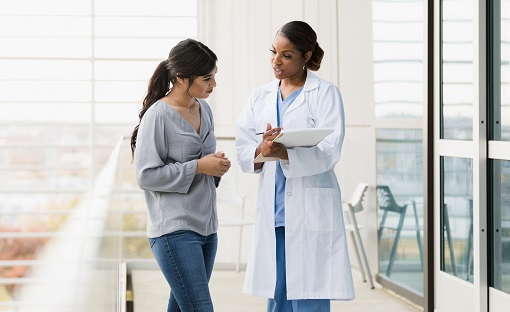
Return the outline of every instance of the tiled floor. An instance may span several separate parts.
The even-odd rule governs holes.
[[[242,292],[242,287],[244,279],[244,272],[237,273],[232,271],[223,271],[217,270],[213,272],[212,278],[210,283],[212,296],[216,312],[258,312],[265,311],[266,303],[266,299],[260,298],[255,298],[247,295]],[[359,276],[355,275],[356,300],[346,302],[332,301],[331,308],[332,312],[348,311],[353,312],[367,311],[374,312],[415,312],[422,310],[414,306],[395,296],[386,290],[376,286],[376,289],[371,289],[366,283],[362,283]],[[132,275],[134,303],[134,312],[144,312],[165,311],[169,292],[169,288],[161,273],[157,270],[133,270]]]

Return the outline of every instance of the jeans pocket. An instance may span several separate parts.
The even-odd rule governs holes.
[[[151,250],[156,241],[156,238],[148,238],[149,243]]]

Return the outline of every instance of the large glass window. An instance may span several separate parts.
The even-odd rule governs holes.
[[[424,22],[424,2],[420,0],[387,1],[383,0],[373,0],[374,66],[374,81],[375,117],[386,126],[377,128],[376,133],[378,227],[379,251],[379,273],[392,283],[411,291],[419,296],[423,295],[423,174],[423,133],[421,129],[424,105],[423,63]]]
[[[27,296],[34,280],[40,285],[49,282],[57,284],[57,273],[48,280],[37,276],[36,269],[54,263],[60,264],[61,272],[66,272],[66,265],[77,260],[86,261],[78,271],[87,266],[95,266],[98,259],[127,258],[145,258],[147,253],[140,242],[146,243],[144,212],[136,211],[126,204],[129,192],[120,191],[108,207],[107,201],[91,201],[93,188],[96,182],[112,178],[111,170],[107,175],[104,168],[120,138],[129,135],[138,121],[138,112],[147,87],[147,83],[155,68],[167,55],[173,45],[184,38],[198,36],[198,1],[154,0],[148,3],[141,1],[101,0],[21,0],[23,1],[0,1],[0,125],[0,281],[0,301],[4,307],[10,308],[38,302],[22,302]],[[59,250],[65,254],[54,254],[58,241],[66,237],[73,237],[81,250]],[[130,232],[123,235],[124,247],[120,249],[112,238],[99,242],[102,252],[95,254],[93,246],[98,246],[98,236],[104,235],[111,238],[120,231]],[[69,290],[74,289],[86,277],[68,274],[68,280],[61,281]],[[130,171],[129,149],[123,149],[122,164]],[[81,298],[86,289],[81,289],[74,294],[62,294],[70,300]],[[106,211],[110,208],[116,211],[104,221]],[[129,205],[136,205],[143,201],[136,198]],[[132,180],[126,179],[122,185],[131,186]],[[109,168],[116,167],[117,161],[110,161]],[[88,225],[99,232],[88,232]],[[72,230],[79,231],[66,236]],[[28,279],[29,274],[36,278]]]
[[[473,80],[473,28],[473,0],[442,0],[441,5],[441,80],[442,78],[441,91],[441,139],[464,140],[472,140],[473,136],[473,101],[474,97]]]
[[[490,81],[489,88],[490,92],[491,122],[490,139],[494,141],[510,141],[510,0],[492,1],[491,20],[491,43],[489,48],[490,52]],[[510,155],[497,155],[501,158],[490,160],[492,175],[490,183],[492,194],[492,202],[490,206],[490,217],[491,261],[492,273],[490,286],[510,294],[510,159]],[[509,143],[499,143],[505,146]]]
[[[423,1],[419,0],[389,1],[373,0],[374,61],[375,114],[378,119],[419,118],[423,117]]]
[[[510,141],[510,0],[493,1],[493,8],[491,22],[492,22],[491,55],[492,87],[491,94],[493,106],[492,115],[492,140]]]
[[[506,160],[492,160],[494,176],[492,188],[493,190],[493,216],[492,220],[493,224],[492,237],[493,244],[492,253],[493,281],[491,286],[495,288],[510,294],[510,161]]]
[[[473,281],[473,166],[473,159],[450,157],[441,157],[441,203],[442,207],[441,212],[441,226],[443,230],[441,233],[441,270],[472,283]]]
[[[423,183],[422,130],[377,130],[377,192],[379,223],[379,271],[400,284],[405,285],[419,293],[423,294]]]

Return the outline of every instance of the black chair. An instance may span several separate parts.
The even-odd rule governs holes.
[[[391,275],[396,253],[402,230],[409,231],[415,231],[419,250],[421,266],[423,270],[423,255],[421,235],[421,229],[419,223],[416,207],[416,203],[413,199],[410,203],[413,208],[415,223],[414,225],[404,227],[404,221],[409,204],[400,205],[396,202],[392,193],[391,192],[389,187],[385,185],[378,185],[376,188],[378,209],[383,212],[382,219],[378,231],[378,239],[381,241],[383,230],[387,229],[396,231],[395,236],[391,250],[388,266],[386,270],[386,276],[390,277]],[[387,217],[389,213],[397,214],[399,216],[397,225],[386,224]]]

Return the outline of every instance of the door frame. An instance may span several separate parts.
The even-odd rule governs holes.
[[[487,72],[486,18],[487,8],[485,1],[473,0],[473,23],[474,27],[473,38],[473,140],[469,141],[449,140],[441,139],[441,122],[440,118],[442,93],[442,40],[441,36],[442,24],[442,0],[434,0],[434,69],[434,153],[434,257],[434,303],[435,311],[450,311],[457,310],[479,312],[488,312],[487,245],[487,177]],[[473,238],[474,280],[473,284],[469,283],[441,270],[441,224],[440,220],[441,194],[441,156],[467,158],[472,160],[473,180]],[[463,300],[452,300],[452,298],[463,298]]]

